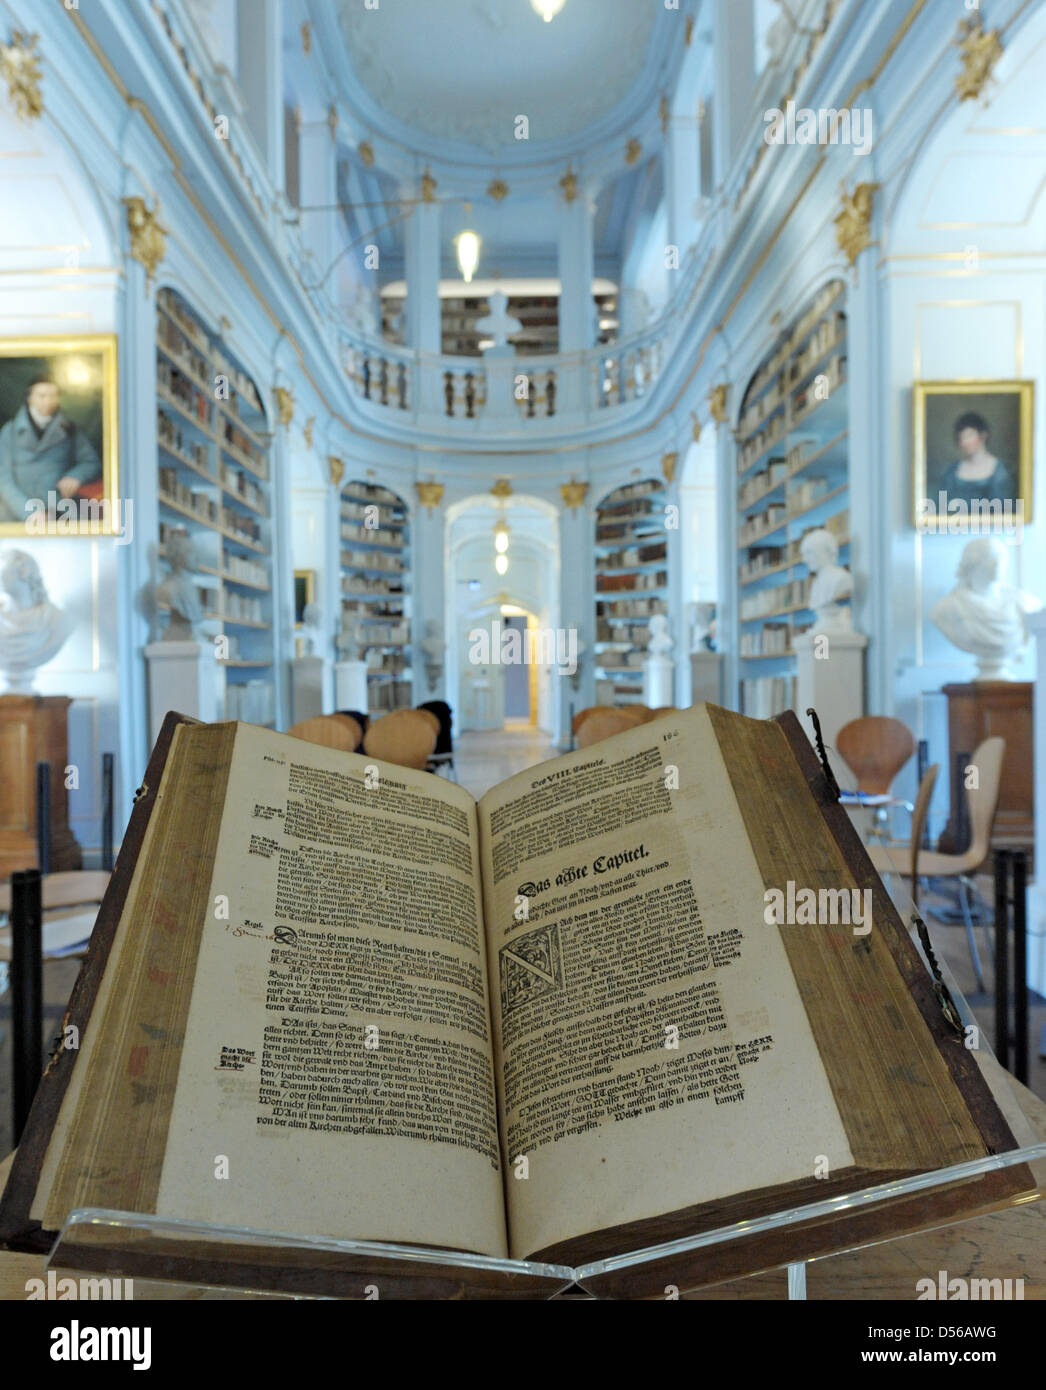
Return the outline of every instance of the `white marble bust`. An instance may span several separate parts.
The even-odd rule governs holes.
[[[72,624],[68,616],[50,601],[36,561],[26,552],[18,549],[7,552],[0,567],[0,668],[7,679],[7,692],[22,694],[32,691],[35,670],[53,659],[69,636]]]
[[[489,296],[490,313],[477,320],[475,326],[477,331],[492,340],[491,345],[483,350],[488,353],[508,346],[508,337],[521,331],[523,326],[521,321],[507,313],[508,297],[502,290],[496,290]]]
[[[1009,557],[1005,545],[996,537],[978,537],[967,542],[960,560],[955,587],[934,606],[929,618],[953,644],[978,658],[976,680],[1013,680],[1008,662],[1028,640],[1027,614],[1041,609],[1042,603],[1033,596],[1007,584]]]
[[[172,530],[168,535],[165,547],[165,556],[170,572],[157,591],[157,602],[170,610],[170,619],[161,641],[186,641],[194,639],[196,626],[204,615],[198,588],[194,583],[193,572],[197,564],[195,547],[188,532],[180,527]]]
[[[339,662],[358,662],[361,658],[362,624],[355,614],[343,611],[339,630],[335,638],[335,645]]]
[[[667,615],[662,614],[656,614],[651,617],[650,622],[649,640],[647,650],[648,654],[660,658],[669,657],[673,646],[673,639],[669,631]]]
[[[802,540],[800,550],[802,559],[812,575],[808,607],[814,611],[815,619],[812,630],[819,634],[852,630],[852,620],[849,606],[843,606],[841,601],[850,597],[853,591],[853,579],[848,570],[838,563],[838,543],[834,535],[822,527],[809,532]]]

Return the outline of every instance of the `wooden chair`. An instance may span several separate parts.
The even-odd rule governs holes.
[[[363,731],[355,719],[343,713],[310,717],[293,725],[287,731],[288,735],[316,744],[345,751],[356,751],[363,738]]]
[[[907,874],[912,878],[913,888],[918,877],[953,877],[958,879],[960,904],[978,988],[983,991],[986,986],[974,935],[970,896],[977,896],[973,876],[989,857],[991,835],[1000,793],[1005,741],[999,737],[992,737],[981,743],[971,757],[970,766],[977,769],[977,786],[966,791],[971,833],[970,845],[963,854],[946,854],[920,848],[921,831],[917,834],[913,823],[913,836],[910,844],[870,846],[867,852],[878,872]],[[985,934],[991,950],[992,940],[985,920]],[[920,784],[919,795],[924,793]]]
[[[630,707],[626,709],[617,709],[607,706],[601,706],[585,711],[586,717],[579,726],[575,723],[575,735],[578,748],[585,748],[615,734],[647,722],[644,713]]]
[[[886,716],[867,716],[850,721],[838,731],[835,742],[836,748],[856,777],[859,791],[869,795],[887,795],[895,777],[916,750],[916,742],[911,732],[903,722]]]
[[[369,756],[402,766],[423,770],[434,751],[438,735],[438,722],[429,711],[406,709],[388,713],[370,725],[364,738],[363,751]]]
[[[99,907],[110,880],[110,872],[103,870],[58,871],[41,877],[43,955],[46,960],[71,955],[82,955],[92,931]],[[0,911],[6,920],[11,910],[11,887],[8,879],[0,883]],[[0,928],[0,961],[9,961],[11,952],[10,928],[5,925]]]

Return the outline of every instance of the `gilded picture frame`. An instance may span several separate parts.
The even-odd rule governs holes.
[[[120,504],[117,339],[116,334],[85,334],[73,336],[45,336],[0,340],[0,536],[30,539],[50,535],[129,535],[130,519]]]
[[[1030,380],[963,379],[916,381],[913,387],[913,523],[918,530],[930,533],[1011,534],[1033,519],[1033,465],[1034,381]]]

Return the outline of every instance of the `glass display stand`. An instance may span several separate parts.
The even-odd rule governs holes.
[[[72,1211],[49,1254],[47,1268],[115,1275],[183,1285],[235,1297],[464,1299],[667,1298],[771,1270],[786,1270],[789,1299],[804,1299],[808,1263],[963,1223],[985,1214],[1030,1203],[1046,1195],[1046,1141],[1025,1117],[1012,1082],[977,1035],[981,1070],[1011,1128],[1018,1122],[1018,1147],[939,1170],[920,1173],[752,1217],[682,1238],[571,1267],[392,1243],[304,1236],[95,1208]],[[947,988],[968,1037],[975,1018],[945,964],[934,960],[940,982]],[[913,909],[909,900],[896,903],[911,922]],[[914,930],[911,937],[924,960],[926,956]]]

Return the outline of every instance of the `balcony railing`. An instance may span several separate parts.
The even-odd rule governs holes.
[[[660,378],[703,277],[696,268],[703,259],[695,254],[686,267],[684,279],[665,313],[647,329],[616,343],[580,352],[530,357],[465,357],[416,352],[343,328],[339,329],[341,360],[349,386],[363,410],[378,417],[445,431],[452,420],[455,428],[479,432],[511,432],[554,420],[561,425],[589,422],[638,411]]]

